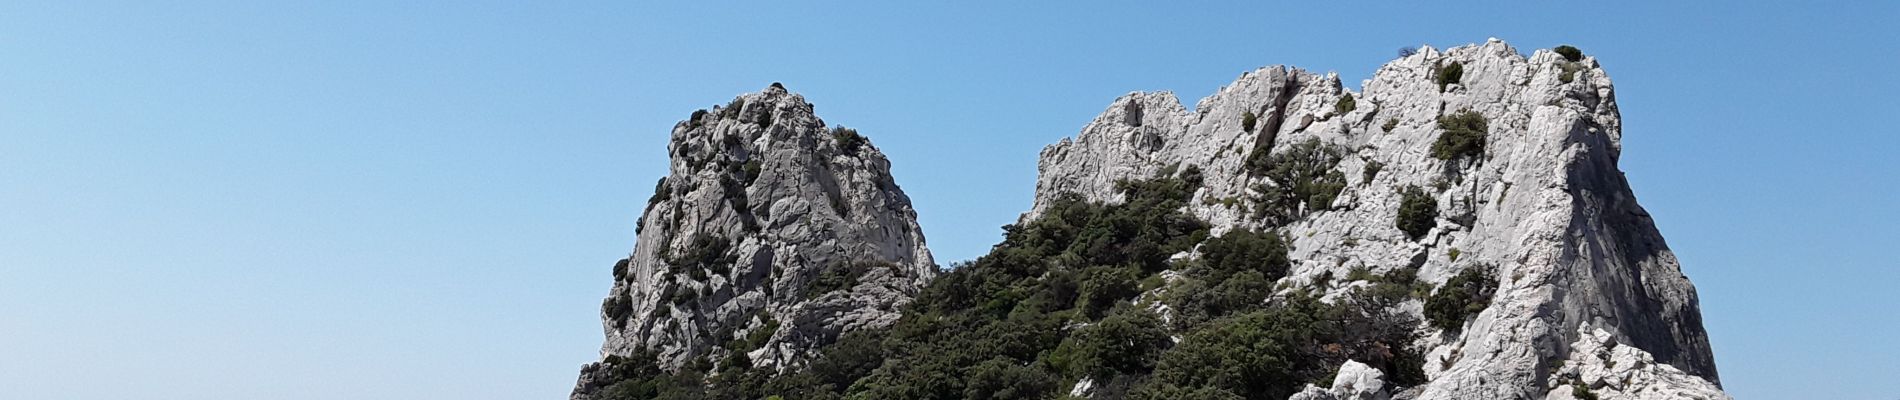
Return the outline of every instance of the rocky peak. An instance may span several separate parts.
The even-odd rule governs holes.
[[[659,181],[638,222],[638,238],[630,255],[614,265],[614,283],[601,309],[605,336],[601,362],[585,367],[573,397],[585,399],[613,381],[611,363],[637,357],[652,357],[661,368],[676,369],[699,363],[742,362],[761,367],[784,367],[801,363],[812,349],[833,342],[843,333],[887,326],[921,286],[937,273],[909,200],[890,175],[889,163],[879,149],[853,129],[827,127],[804,99],[775,83],[763,91],[739,96],[726,105],[697,111],[673,128],[668,149],[671,172]]]
[[[1426,352],[1428,383],[1397,394],[1401,398],[1534,398],[1570,393],[1551,377],[1567,359],[1595,359],[1574,353],[1614,346],[1615,356],[1659,364],[1640,373],[1670,376],[1645,380],[1676,389],[1606,390],[1604,398],[1655,398],[1654,393],[1700,393],[1709,398],[1723,397],[1693,288],[1617,167],[1622,129],[1612,84],[1594,58],[1538,50],[1528,56],[1497,39],[1443,50],[1428,47],[1385,64],[1355,92],[1342,86],[1337,76],[1275,65],[1250,72],[1187,109],[1170,93],[1133,93],[1120,97],[1076,135],[1042,150],[1035,204],[1022,220],[1034,220],[1066,192],[1094,201],[1121,202],[1117,180],[1146,178],[1193,166],[1203,174],[1186,210],[1213,225],[1215,234],[1239,228],[1276,231],[1288,240],[1293,265],[1282,291],[1309,289],[1335,296],[1362,283],[1336,277],[1410,269],[1423,281],[1440,286],[1466,270],[1483,270],[1497,286],[1487,308],[1429,331],[1418,343]],[[1421,300],[1401,305],[1407,312],[1425,314]],[[1601,370],[1584,369],[1583,380],[1604,374]]]

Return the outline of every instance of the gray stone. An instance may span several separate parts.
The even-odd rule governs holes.
[[[1545,49],[1527,56],[1496,40],[1441,51],[1430,47],[1382,66],[1354,95],[1357,108],[1335,116],[1334,103],[1347,92],[1336,76],[1277,66],[1249,72],[1187,110],[1171,93],[1132,93],[1117,99],[1079,133],[1042,150],[1035,205],[1021,219],[1035,219],[1061,193],[1072,192],[1094,201],[1121,202],[1115,180],[1148,178],[1169,166],[1199,166],[1205,179],[1185,210],[1213,224],[1216,235],[1237,228],[1276,230],[1291,240],[1292,279],[1312,286],[1322,272],[1343,278],[1353,266],[1366,266],[1376,273],[1417,265],[1419,279],[1439,285],[1465,268],[1488,266],[1500,282],[1491,306],[1451,332],[1425,327],[1418,346],[1427,349],[1427,385],[1406,392],[1422,399],[1543,398],[1553,387],[1546,379],[1549,365],[1569,357],[1584,328],[1601,328],[1609,336],[1683,373],[1683,380],[1662,380],[1660,386],[1698,380],[1719,389],[1719,380],[1701,320],[1696,292],[1617,167],[1622,129],[1613,86],[1594,58],[1583,59],[1572,83],[1561,82],[1563,58]],[[1332,204],[1284,226],[1269,226],[1249,212],[1254,185],[1274,184],[1245,171],[1245,160],[1257,147],[1277,152],[1306,139],[1339,146],[1346,156],[1337,166],[1349,183]],[[1441,160],[1431,155],[1439,117],[1468,109],[1489,119],[1484,153],[1471,159]],[[1394,228],[1401,186],[1427,187],[1440,201],[1437,227],[1417,241]],[[1434,71],[1452,62],[1463,63],[1463,79],[1440,90]],[[1320,290],[1336,294],[1352,284],[1336,278]],[[1368,182],[1361,171],[1374,161],[1384,165]],[[1254,130],[1243,128],[1243,114],[1256,114]],[[1418,314],[1417,300],[1400,308]]]
[[[767,318],[778,321],[778,328],[749,356],[756,366],[782,368],[803,363],[818,346],[833,342],[847,332],[883,328],[898,319],[899,311],[938,270],[926,246],[909,199],[893,181],[885,155],[868,142],[854,148],[836,138],[803,98],[776,85],[761,92],[739,96],[731,107],[716,107],[675,125],[668,149],[672,170],[658,189],[669,193],[644,210],[637,240],[627,262],[626,274],[615,282],[607,299],[626,298],[631,311],[618,319],[603,307],[604,342],[600,356],[628,356],[643,350],[657,353],[661,366],[675,369],[694,357],[723,358],[727,350],[719,345],[765,327]],[[681,258],[700,236],[730,239],[730,271],[705,271],[704,279],[667,257]],[[827,271],[845,271],[859,269],[855,284],[819,294],[815,283]],[[583,400],[604,385],[598,363],[586,367],[572,397]],[[675,303],[671,297],[688,292],[704,294]]]

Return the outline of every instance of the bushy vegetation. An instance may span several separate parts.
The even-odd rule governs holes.
[[[1245,132],[1253,132],[1255,128],[1258,118],[1256,114],[1251,111],[1243,112],[1242,121],[1242,126]]]
[[[1386,165],[1380,161],[1368,160],[1362,168],[1362,183],[1369,183],[1373,181]]]
[[[708,273],[723,275],[729,272],[732,264],[736,260],[736,256],[730,253],[732,244],[730,240],[719,235],[695,234],[687,248],[675,253],[662,254],[662,258],[671,268],[671,273],[687,273],[693,280],[704,280]]]
[[[1435,227],[1438,214],[1437,201],[1435,196],[1421,188],[1409,185],[1400,191],[1401,201],[1395,220],[1395,226],[1410,238],[1416,240],[1422,237]]]
[[[1558,54],[1562,55],[1564,59],[1570,62],[1579,62],[1583,59],[1583,54],[1580,49],[1569,45],[1560,45],[1552,50]]]
[[[612,269],[612,273],[616,281],[625,280],[628,272],[629,272],[629,258],[622,258],[615,263]]]
[[[1441,92],[1445,89],[1447,85],[1461,82],[1463,71],[1462,63],[1454,62],[1440,68],[1435,78]]]
[[[1308,139],[1285,151],[1271,154],[1265,149],[1257,149],[1244,163],[1251,173],[1265,178],[1271,183],[1255,186],[1255,215],[1275,225],[1284,224],[1298,219],[1309,212],[1328,209],[1346,185],[1344,174],[1335,168],[1342,158],[1340,149],[1336,145],[1324,144],[1317,139]]]
[[[1432,146],[1432,153],[1435,158],[1447,160],[1470,156],[1478,156],[1484,154],[1488,126],[1488,122],[1482,114],[1469,110],[1439,117],[1438,127],[1443,131]]]
[[[1491,271],[1491,267],[1484,265],[1474,265],[1466,268],[1443,285],[1426,301],[1424,312],[1433,327],[1448,331],[1459,330],[1469,316],[1481,312],[1489,306],[1498,284]]]
[[[1394,130],[1400,122],[1398,118],[1392,117],[1387,120],[1382,126],[1382,130],[1388,133]]]
[[[859,134],[857,130],[841,126],[834,126],[830,132],[837,146],[844,154],[850,155],[854,155],[869,141],[865,137]]]
[[[1331,374],[1344,360],[1357,360],[1383,370],[1394,385],[1415,385],[1423,381],[1422,356],[1411,346],[1419,321],[1394,307],[1421,292],[1409,269],[1377,277],[1379,282],[1328,304],[1302,290],[1275,297],[1275,284],[1288,272],[1287,242],[1276,232],[1239,229],[1208,239],[1207,225],[1181,210],[1201,182],[1198,168],[1188,166],[1175,173],[1117,184],[1125,199],[1121,204],[1092,203],[1072,194],[1058,197],[1038,219],[1005,227],[1003,241],[981,258],[951,268],[922,290],[888,329],[850,333],[820,348],[820,355],[805,366],[787,369],[753,368],[738,350],[754,348],[771,334],[766,327],[726,340],[731,351],[717,364],[702,355],[675,372],[654,368],[649,354],[637,359],[615,359],[606,366],[618,382],[600,392],[609,399],[731,398],[736,399],[1054,399],[1080,379],[1094,380],[1096,399],[1279,399]],[[1164,321],[1146,301],[1161,301],[1173,309],[1172,320]],[[1199,248],[1200,259],[1170,261],[1171,255]],[[826,269],[848,279],[851,267]],[[1159,296],[1139,297],[1153,289]]]
[[[896,265],[888,263],[856,261],[858,262],[839,262],[833,263],[820,270],[814,278],[806,287],[806,298],[815,298],[834,291],[848,290],[856,286],[859,282],[860,278],[875,268],[895,269]]]
[[[1356,101],[1351,93],[1345,93],[1341,98],[1337,100],[1335,104],[1334,113],[1338,115],[1344,115],[1356,109]]]

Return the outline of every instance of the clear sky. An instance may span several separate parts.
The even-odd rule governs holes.
[[[1404,46],[1446,47],[1500,37],[1526,51],[1568,43],[1598,57],[1616,82],[1625,125],[1623,168],[1700,291],[1706,324],[1727,389],[1744,399],[1892,399],[1900,389],[1899,303],[1900,187],[1900,103],[1900,12],[1892,2],[1493,2],[1435,6],[1421,2],[1305,2],[1294,4],[1118,2],[930,2],[776,2],[671,6],[571,2],[430,4],[389,1],[105,3],[15,0],[0,3],[0,399],[564,399],[581,364],[594,359],[601,337],[597,308],[610,283],[610,267],[634,242],[633,226],[656,177],[664,175],[667,130],[692,112],[778,81],[809,98],[828,122],[858,127],[890,156],[897,180],[912,197],[934,254],[943,263],[981,255],[1031,199],[1038,150],[1072,133],[1129,90],[1172,90],[1190,104],[1246,71],[1273,63],[1339,73],[1353,87]]]

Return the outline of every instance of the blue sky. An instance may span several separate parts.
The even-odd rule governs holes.
[[[1279,63],[1339,73],[1353,86],[1406,45],[1450,46],[1502,37],[1525,51],[1569,43],[1599,57],[1616,82],[1625,124],[1623,168],[1701,292],[1705,321],[1727,389],[1742,399],[1891,399],[1900,387],[1889,375],[1900,370],[1900,290],[1893,244],[1900,241],[1899,132],[1895,123],[1900,10],[1891,2],[1634,2],[1622,3],[1498,2],[1428,5],[1411,2],[1149,4],[785,2],[667,6],[572,2],[436,4],[380,1],[107,3],[17,0],[0,4],[0,399],[524,399],[565,397],[580,364],[593,359],[601,338],[596,309],[610,282],[609,266],[631,248],[634,223],[655,178],[664,174],[667,129],[692,112],[778,81],[809,98],[828,122],[858,127],[889,155],[898,181],[913,198],[933,252],[945,263],[981,255],[1030,200],[1040,147],[1074,133],[1118,95],[1137,90],[1173,90],[1190,103],[1252,68]]]

